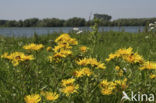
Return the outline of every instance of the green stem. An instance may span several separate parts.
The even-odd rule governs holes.
[[[84,98],[85,103],[90,103],[90,96],[88,94],[88,85],[89,83],[88,76],[85,81],[84,90],[84,96],[85,100]]]

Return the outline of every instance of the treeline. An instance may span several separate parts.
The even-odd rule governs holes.
[[[75,27],[86,26],[90,26],[94,24],[94,20],[88,20],[88,21],[83,18],[75,17],[65,20],[56,18],[49,18],[43,19],[41,20],[37,18],[33,18],[22,20],[0,20],[0,27],[73,27],[77,26]],[[98,15],[94,15],[94,18],[97,18],[99,21],[99,25],[102,26],[144,26],[148,24],[156,21],[156,18],[135,18],[123,19],[119,19],[111,21],[111,16],[107,15],[100,16]]]
[[[125,19],[118,19],[111,22],[111,26],[146,26],[150,24],[148,23],[154,23],[156,20],[156,18],[129,18]]]
[[[87,21],[83,18],[73,17],[75,18],[71,18],[67,20],[66,20],[55,18],[49,18],[43,19],[41,20],[37,18],[33,18],[22,20],[17,21],[15,20],[0,20],[0,27],[59,27],[74,26],[86,26]]]

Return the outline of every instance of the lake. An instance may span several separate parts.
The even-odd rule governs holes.
[[[62,32],[67,33],[73,30],[73,27],[8,27],[10,28],[3,27],[5,28],[0,28],[0,35],[11,36],[24,36],[29,37],[33,35],[35,34],[33,33],[39,34],[37,35],[47,34],[55,32]],[[139,31],[143,31],[144,27],[142,25],[141,27],[137,26],[124,26],[122,27],[99,27],[99,31],[111,31],[109,30],[116,31],[122,31],[124,30],[126,32],[131,32],[135,33]],[[86,31],[92,30],[89,28],[91,27],[79,27],[79,30]]]

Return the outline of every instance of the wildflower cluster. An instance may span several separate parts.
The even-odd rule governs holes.
[[[95,67],[99,69],[105,69],[106,68],[104,63],[99,62],[94,58],[86,58],[82,59],[78,60],[80,61],[76,61],[77,64],[82,66],[86,66],[91,65],[93,67]]]
[[[56,43],[61,44],[67,43],[68,44],[73,45],[77,45],[78,43],[78,42],[75,38],[71,38],[68,34],[63,34],[59,36],[55,41]]]
[[[52,62],[53,60],[57,62],[60,62],[60,58],[65,58],[70,55],[72,54],[72,53],[71,49],[73,45],[77,45],[78,43],[78,42],[75,38],[71,38],[68,34],[63,34],[61,35],[57,38],[56,38],[55,42],[58,44],[54,47],[53,52],[54,50],[54,55],[53,56],[49,56],[50,61]]]
[[[146,63],[145,61],[139,69],[142,70],[148,69],[149,70],[153,70],[151,69],[156,70],[156,62],[147,61]]]
[[[109,95],[115,93],[115,91],[121,90],[120,91],[124,90],[128,87],[126,83],[127,81],[127,79],[123,79],[125,80],[115,80],[114,82],[110,81],[112,82],[109,82],[106,80],[101,81],[99,85],[101,90],[101,93],[104,95]]]
[[[114,90],[116,85],[115,84],[114,82],[109,82],[106,80],[104,80],[100,82],[101,93],[104,95],[108,95],[112,94],[113,90]]]
[[[126,90],[124,89],[128,88],[127,82],[127,78],[123,79],[125,80],[115,80],[116,88],[121,91]]]
[[[59,94],[55,93],[57,92],[52,92],[44,91],[46,92],[42,91],[40,94],[36,94],[26,95],[24,99],[26,103],[38,103],[42,100],[42,96],[48,101],[55,101],[59,98]]]
[[[117,50],[114,54],[110,54],[109,56],[110,57],[105,60],[108,61],[108,62],[116,58],[120,58],[120,57],[124,60],[130,63],[139,63],[140,65],[140,69],[139,67],[140,70],[151,69],[156,69],[156,63],[151,61],[148,61],[144,60],[144,58],[137,53],[135,53],[133,52],[131,47],[127,48],[129,49],[121,49]]]
[[[5,58],[6,59],[11,60],[12,64],[15,66],[19,65],[19,63],[25,61],[29,60],[33,60],[34,59],[33,55],[26,55],[22,52],[14,52],[9,55],[8,53],[4,53],[1,57],[1,58]]]
[[[41,94],[43,96],[47,99],[46,100],[50,101],[54,101],[58,99],[59,98],[59,94],[55,93],[57,92],[53,92],[45,91],[46,92],[42,91]]]
[[[131,50],[134,50],[130,47],[127,49],[121,49],[117,50],[113,55],[112,53],[108,56],[110,57],[105,60],[108,62],[116,58],[121,58],[126,61],[130,63],[143,63],[144,61],[143,57],[138,54],[139,53],[135,53]]]
[[[71,78],[70,79],[62,80],[62,87],[61,92],[65,94],[67,96],[69,96],[74,93],[78,93],[79,85],[74,83],[75,81],[75,79]]]
[[[36,44],[32,43],[24,46],[22,47],[27,50],[32,50],[37,51],[43,48],[44,48],[43,44]]]
[[[115,52],[116,53],[111,53],[109,56],[106,60],[108,62],[115,60],[114,61],[114,62],[118,62],[119,64],[119,61],[124,63],[124,64],[126,63],[121,60],[123,60],[127,62],[128,63],[130,63],[131,67],[133,64],[137,64],[137,68],[140,68],[137,70],[142,70],[140,71],[146,70],[150,70],[146,72],[151,73],[151,75],[149,75],[149,78],[153,79],[155,78],[155,74],[153,74],[154,70],[156,70],[156,62],[150,61],[146,61],[142,56],[137,53],[132,51],[133,50],[130,46],[128,49],[120,49]],[[116,66],[115,69],[117,72],[119,76],[123,76],[123,73],[127,72],[127,70],[122,69],[118,66]],[[128,66],[128,64],[127,64],[124,66]],[[130,71],[132,72],[131,68]],[[142,74],[145,75],[145,74],[146,73]],[[129,73],[128,75],[130,76]]]
[[[33,94],[31,95],[24,96],[26,97],[24,99],[26,103],[39,103],[41,100],[41,98],[39,94]]]
[[[74,75],[75,77],[79,78],[84,76],[88,76],[88,77],[92,75],[93,73],[89,68],[85,67],[79,70],[75,70]]]

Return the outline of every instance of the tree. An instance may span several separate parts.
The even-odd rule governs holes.
[[[84,18],[73,17],[73,18],[68,19],[64,24],[64,26],[85,26],[86,22]]]
[[[21,20],[20,19],[17,23],[18,28],[19,27],[23,27],[23,21]]]
[[[109,21],[113,18],[109,15],[105,14],[94,14],[94,18],[99,19],[105,21]]]
[[[32,18],[24,20],[23,25],[25,27],[33,27],[37,26],[37,24],[39,20],[38,18]]]
[[[5,26],[5,25],[8,20],[0,20],[0,26]]]
[[[17,23],[18,25],[17,21],[13,20],[9,21],[7,21],[6,24],[7,27],[17,27]]]

